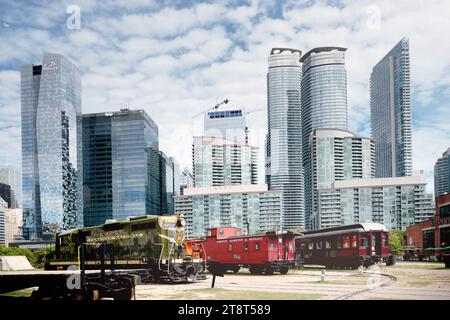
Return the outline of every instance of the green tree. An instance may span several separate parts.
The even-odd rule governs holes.
[[[7,247],[3,245],[0,245],[0,256],[15,256],[22,255],[26,256],[29,261],[32,265],[36,265],[36,258],[34,254],[28,249],[23,248]]]
[[[391,253],[398,254],[403,252],[405,247],[406,241],[406,232],[401,230],[393,230],[389,232],[389,241],[390,249]]]

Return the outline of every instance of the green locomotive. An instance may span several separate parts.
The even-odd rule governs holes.
[[[47,256],[45,263],[45,270],[63,270],[80,268],[81,263],[86,270],[97,270],[103,267],[113,270],[137,270],[140,274],[145,273],[148,279],[154,281],[184,282],[205,279],[203,261],[195,261],[189,256],[184,255],[183,243],[185,238],[184,229],[185,220],[181,215],[165,216],[147,216],[131,217],[125,220],[111,221],[99,226],[82,228],[64,231],[56,235],[55,252]]]

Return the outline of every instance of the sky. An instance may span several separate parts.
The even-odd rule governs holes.
[[[21,159],[20,114],[20,64],[41,64],[43,52],[61,53],[76,64],[82,72],[82,113],[116,111],[125,106],[131,109],[144,109],[159,126],[160,149],[177,159],[181,167],[190,167],[192,136],[201,134],[202,117],[197,115],[226,98],[230,100],[226,108],[245,108],[251,133],[251,143],[259,146],[259,176],[262,183],[264,174],[264,138],[267,128],[267,91],[266,84],[267,60],[271,47],[288,47],[300,49],[305,53],[314,47],[337,46],[348,48],[346,55],[348,97],[349,129],[360,135],[370,136],[369,80],[372,67],[397,43],[405,36],[410,40],[413,124],[413,169],[426,171],[429,193],[433,192],[433,168],[437,159],[450,145],[450,43],[448,33],[450,29],[450,0],[310,1],[183,1],[104,0],[100,1],[77,0],[61,1],[18,1],[0,0],[0,151],[0,165],[14,165],[20,168]]]

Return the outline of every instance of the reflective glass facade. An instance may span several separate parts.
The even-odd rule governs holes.
[[[304,204],[304,192],[302,158],[302,135],[301,112],[301,89],[302,71],[300,61],[301,51],[295,49],[281,48],[273,48],[268,59],[269,68],[267,76],[268,112],[268,130],[266,146],[266,181],[270,190],[282,193],[283,197],[283,229],[305,227]]]
[[[0,183],[2,183],[11,186],[11,208],[17,208],[21,207],[21,179],[19,170],[15,167],[11,166],[0,166]]]
[[[312,229],[319,229],[321,225],[327,224],[318,220],[318,207],[317,190],[331,188],[333,183],[337,181],[353,179],[370,179],[375,177],[375,147],[372,139],[359,137],[349,131],[334,129],[315,129],[310,137],[311,157],[312,205],[313,212],[311,226]],[[328,217],[324,212],[320,217],[323,221],[335,219],[333,217]],[[336,214],[332,212],[329,214]]]
[[[307,230],[312,228],[313,198],[313,182],[311,179],[312,170],[310,138],[310,136],[314,129],[328,128],[348,130],[347,102],[347,82],[345,64],[345,48],[335,47],[323,47],[313,49],[304,55],[301,60],[303,63],[303,77],[301,86],[302,106],[302,143],[303,163],[305,178],[305,221]]]
[[[174,197],[180,195],[180,184],[179,179],[180,173],[178,164],[175,159],[171,157],[167,157],[164,153],[160,152],[160,190],[161,214],[167,215],[171,215],[175,213],[174,202]]]
[[[81,130],[81,76],[77,67],[61,55],[45,53],[43,59],[43,64],[35,66],[31,65],[21,65],[21,93],[22,163],[22,177],[24,220],[24,235],[26,239],[51,237],[60,230],[74,228],[82,225],[83,202],[82,197]]]
[[[7,205],[6,200],[5,202],[1,196],[0,198],[0,245],[6,245],[6,231],[5,218],[7,207]]]
[[[84,175],[84,196],[85,200],[84,219],[85,227],[104,223],[106,219],[124,219],[128,217],[149,214],[161,214],[160,191],[160,159],[158,147],[158,127],[148,115],[142,110],[129,110],[125,109],[119,112],[112,112],[83,115],[83,141]]]
[[[438,159],[434,167],[435,197],[442,195],[446,193],[450,193],[450,148],[445,152],[443,153],[442,157]]]
[[[411,133],[412,129],[411,110],[410,73],[409,48],[409,40],[404,38],[373,68],[370,81],[371,129],[376,148],[376,177],[393,177],[410,176],[412,173],[412,140]]]
[[[426,195],[426,183],[417,183],[417,177],[408,177],[410,180],[395,180],[399,178],[360,180],[350,180],[338,182],[334,184],[334,188],[319,190],[318,201],[318,213],[320,221],[320,228],[324,228],[357,223],[373,222],[383,224],[389,229],[399,229],[404,230],[411,225],[432,218],[435,211],[432,198]]]
[[[194,137],[193,148],[193,165],[194,185],[197,187],[202,187],[219,186],[241,184],[257,184],[257,148],[246,144],[239,144],[232,141],[216,137]]]

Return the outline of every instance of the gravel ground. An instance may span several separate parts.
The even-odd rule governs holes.
[[[227,274],[223,277],[217,277],[214,290],[210,288],[212,276],[208,276],[206,280],[193,283],[172,285],[166,284],[155,284],[141,285],[136,288],[136,298],[140,300],[165,299],[185,299],[189,300],[210,299],[256,299],[260,300],[285,299],[437,299],[450,300],[450,269],[445,269],[443,263],[413,262],[398,262],[394,267],[375,266],[362,273],[357,270],[326,270],[325,275],[325,280],[321,282],[321,271],[308,269],[291,271],[286,275],[259,276],[251,275],[244,271],[237,274]],[[376,274],[382,273],[391,277]]]

